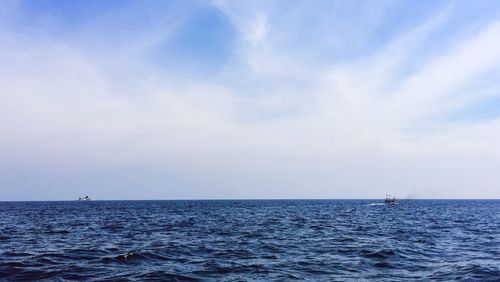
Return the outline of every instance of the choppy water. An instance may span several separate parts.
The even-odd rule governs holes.
[[[202,280],[223,281],[246,280],[329,280],[379,280],[383,281],[440,280],[500,281],[500,201],[404,201],[394,206],[381,205],[374,201],[351,200],[353,201],[136,201],[50,202],[0,202],[0,278],[10,280],[163,280]]]

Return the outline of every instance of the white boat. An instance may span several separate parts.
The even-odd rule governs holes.
[[[78,201],[90,201],[90,197],[88,195],[84,197],[79,197]]]

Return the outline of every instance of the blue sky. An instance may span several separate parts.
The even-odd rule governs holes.
[[[379,198],[388,193],[404,198],[499,198],[500,135],[500,3],[495,1],[18,1],[2,1],[0,19],[0,200],[53,200],[74,199],[86,193],[97,199],[297,198]]]

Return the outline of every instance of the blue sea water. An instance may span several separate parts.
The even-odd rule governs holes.
[[[0,202],[0,280],[82,280],[109,281],[146,280],[169,281],[226,281],[269,280],[286,281],[299,280],[320,281],[365,280],[369,281],[450,280],[477,281],[500,281],[500,200],[402,200],[399,205],[384,205],[372,200],[233,200],[227,201],[109,201],[71,202]]]

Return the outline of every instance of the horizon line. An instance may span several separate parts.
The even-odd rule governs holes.
[[[120,201],[312,201],[355,200],[382,200],[385,198],[209,198],[191,199],[187,199],[178,198],[176,199],[96,199],[98,200],[91,199],[90,202]],[[395,198],[400,201],[425,200],[454,200],[458,201],[463,200],[491,200],[493,201],[500,200],[500,198],[399,198]],[[0,203],[17,202],[81,202],[77,199],[72,200],[0,200]]]

